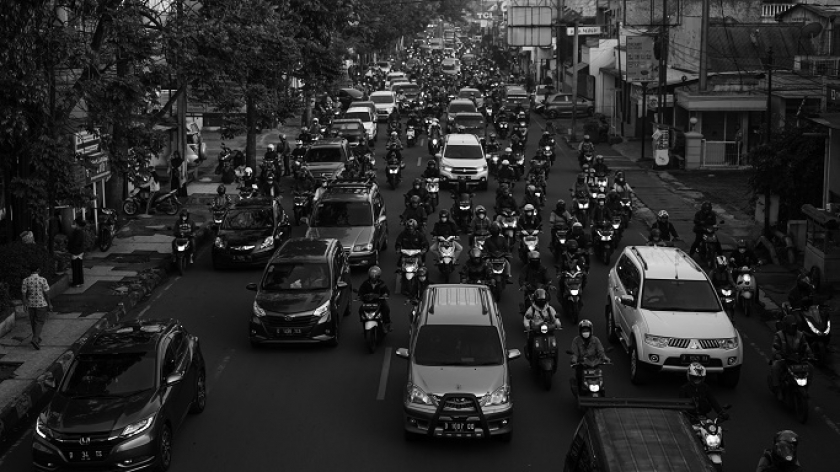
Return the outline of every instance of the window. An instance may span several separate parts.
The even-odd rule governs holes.
[[[638,271],[632,262],[626,255],[622,255],[617,265],[616,270],[618,276],[625,291],[629,295],[634,296],[637,294],[640,283],[640,279]]]
[[[252,209],[232,210],[228,213],[221,229],[240,230],[246,230],[267,229],[272,227],[272,217],[271,210],[266,208],[260,208],[256,209]]]
[[[483,158],[481,146],[479,145],[447,145],[444,152],[444,157],[450,159],[479,159]]]
[[[262,286],[263,289],[272,291],[295,290],[324,290],[330,288],[330,273],[328,265],[324,263],[280,262],[268,266]]]
[[[505,359],[498,332],[494,326],[435,325],[426,325],[420,330],[415,346],[415,361],[418,365],[435,366],[466,366],[501,365]]]
[[[146,390],[154,388],[156,366],[155,357],[145,352],[128,353],[112,354],[80,355],[71,367],[62,386],[61,392],[68,397],[92,396],[126,396]]]
[[[310,149],[305,156],[305,161],[312,163],[335,163],[342,162],[342,153],[340,148],[336,147],[322,147],[320,148],[310,148]]]
[[[556,103],[565,103],[569,102],[569,96],[565,95],[558,95],[553,98],[552,101]]]
[[[341,227],[364,226],[371,226],[373,223],[370,204],[366,202],[345,202],[336,201],[332,202],[325,202],[318,204],[312,222],[312,227]]]
[[[394,102],[394,97],[390,95],[372,95],[370,98],[373,103],[378,104],[393,104]]]
[[[658,311],[697,312],[719,312],[721,308],[712,286],[707,280],[650,279],[646,279],[644,284],[641,302],[641,308]]]
[[[458,116],[455,121],[457,126],[463,126],[469,128],[485,127],[485,122],[483,118],[479,116],[467,116],[469,117],[462,116]]]
[[[372,121],[372,118],[368,112],[362,111],[355,111],[351,112],[345,113],[344,118],[347,119],[360,119],[363,123]]]
[[[471,102],[466,102],[462,103],[453,103],[449,106],[448,113],[452,114],[468,112],[475,113],[476,109],[475,105]]]

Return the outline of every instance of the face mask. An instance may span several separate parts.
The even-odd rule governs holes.
[[[584,339],[589,339],[591,335],[592,334],[588,331],[584,331],[581,335]]]
[[[448,220],[448,218],[447,217],[443,217],[439,220],[443,223],[447,222]]]
[[[478,214],[478,216],[481,220],[482,219],[486,218],[486,215],[484,214]]]

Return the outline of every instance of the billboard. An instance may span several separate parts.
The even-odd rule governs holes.
[[[626,72],[628,81],[646,82],[656,80],[657,72],[657,62],[654,57],[654,38],[650,36],[628,36],[626,40],[626,60],[627,64]]]
[[[552,24],[552,9],[549,7],[527,7],[511,6],[508,10],[508,26],[545,26],[550,27]]]
[[[507,27],[507,42],[509,46],[524,46],[547,47],[551,46],[552,42],[552,27]]]

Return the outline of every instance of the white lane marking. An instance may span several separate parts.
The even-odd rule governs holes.
[[[426,138],[422,138],[420,144],[420,146],[426,146]]]
[[[172,287],[173,283],[169,283],[169,284],[165,286],[162,290],[163,292],[167,291]]]
[[[209,395],[211,389],[214,384],[218,382],[223,372],[230,361],[232,354],[236,351],[233,349],[231,349],[229,354],[225,356],[217,367],[213,375],[213,383],[208,385],[207,389]]]
[[[30,429],[18,439],[15,443],[10,446],[6,452],[0,459],[0,467],[1,469],[3,464],[10,454],[14,451],[24,443],[24,441],[28,441],[33,431]]]
[[[151,307],[150,303],[149,305],[148,305],[142,309],[138,315],[138,318],[142,318]],[[157,300],[157,299],[158,298],[154,299]]]
[[[422,156],[418,156],[417,160],[417,164],[416,164],[418,167],[421,166],[422,158]]]
[[[378,401],[384,400],[386,392],[388,376],[389,372],[392,354],[392,348],[387,346],[384,350],[384,357],[382,369],[380,376],[379,389],[378,388],[377,399]]]

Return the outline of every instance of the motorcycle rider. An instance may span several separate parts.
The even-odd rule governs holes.
[[[582,273],[581,285],[585,288],[588,276],[586,258],[584,257],[585,253],[580,248],[576,240],[571,239],[566,242],[559,266],[555,267],[559,270],[558,283],[562,287],[565,282],[565,276],[564,271],[574,271],[578,265]],[[582,263],[579,260],[584,259]]]
[[[502,145],[498,142],[496,133],[491,133],[485,147],[485,151],[488,153],[493,153],[498,152]]]
[[[650,232],[646,246],[657,246],[662,245],[663,241],[661,237],[661,233],[659,229],[653,228]]]
[[[388,129],[393,130],[392,132],[401,133],[401,125],[399,111],[399,107],[395,107],[389,115],[387,120],[388,124]]]
[[[421,299],[426,289],[429,285],[430,281],[428,277],[428,269],[425,267],[420,267],[417,272],[417,295],[418,299]]]
[[[669,213],[665,210],[660,210],[658,213],[656,223],[655,221],[651,228],[651,234],[654,229],[658,230],[663,241],[674,241],[679,239],[678,234],[673,224],[669,220]]]
[[[610,363],[611,361],[606,355],[603,345],[599,339],[593,334],[593,324],[587,319],[581,319],[578,324],[578,335],[573,339],[571,349],[572,353],[570,363],[574,366],[578,388],[582,387],[583,377],[584,363],[588,362],[592,363],[596,361],[599,363]]]
[[[573,195],[577,196],[581,191],[587,199],[591,193],[590,187],[586,181],[586,175],[583,173],[579,173],[576,178],[576,181],[573,188]]]
[[[390,308],[387,300],[390,295],[390,291],[386,284],[381,278],[382,271],[379,266],[374,265],[368,271],[368,279],[361,284],[358,290],[358,295],[361,298],[368,294],[375,294],[379,297],[380,309],[384,326],[386,332],[391,332],[391,325]],[[360,317],[365,315],[360,305],[359,312]]]
[[[499,224],[494,222],[489,228],[490,236],[485,241],[485,252],[490,255],[499,253],[505,255],[505,274],[506,280],[510,280],[511,276],[511,265],[509,260],[510,258],[511,249],[506,238],[501,235],[501,228]]]
[[[266,151],[264,155],[263,163],[264,163],[263,171],[264,173],[267,166],[271,166],[271,169],[275,167],[278,161],[279,154],[275,150],[275,144],[269,144]]]
[[[521,205],[523,208],[528,205],[532,205],[536,209],[541,209],[543,204],[541,198],[536,195],[536,190],[537,190],[535,185],[530,184],[526,186],[526,192]]]
[[[510,165],[510,161],[506,158],[501,160],[501,164],[497,172],[497,181],[504,182],[513,182],[518,180],[518,172],[515,168]]]
[[[314,137],[320,136],[321,134],[321,127],[318,118],[313,118],[312,121],[311,125],[309,129],[309,134]]]
[[[412,184],[412,188],[403,196],[408,203],[414,195],[420,199],[420,203],[424,205],[424,206],[428,205],[429,199],[429,193],[425,186],[425,181],[419,177],[414,180]]]
[[[189,239],[190,244],[189,248],[190,252],[190,264],[194,263],[195,243],[195,234],[198,228],[195,222],[190,219],[190,212],[186,209],[182,209],[178,220],[175,224],[173,234],[174,238],[171,244],[173,260],[177,252],[176,243],[176,238],[185,238]]]
[[[707,201],[702,203],[701,208],[694,216],[694,226],[693,230],[695,234],[695,240],[690,248],[689,255],[692,256],[697,252],[703,240],[703,236],[707,227],[716,226],[716,215],[712,210],[712,206],[710,202]],[[720,247],[720,243],[718,241],[718,255],[722,252]]]
[[[588,267],[590,263],[590,259],[589,256],[592,251],[590,238],[584,231],[582,223],[576,221],[576,222],[572,224],[572,229],[571,234],[567,243],[573,239],[578,245],[578,249],[582,254]]]
[[[423,261],[425,264],[425,255],[428,250],[429,245],[425,235],[418,228],[418,222],[413,219],[408,219],[405,225],[405,229],[397,238],[395,242],[395,249],[398,255],[398,265],[400,265],[402,260],[401,249],[420,249]]]
[[[575,219],[566,208],[566,203],[563,199],[559,199],[556,203],[555,208],[550,212],[549,222],[552,229],[552,245],[557,243],[555,232],[553,230],[558,227],[567,227],[569,230]]]
[[[788,293],[788,303],[792,309],[806,309],[813,303],[814,287],[809,276],[803,273],[798,276],[795,287]]]
[[[707,383],[705,383],[706,369],[703,365],[697,362],[693,362],[688,366],[687,375],[688,381],[679,389],[679,397],[693,400],[694,404],[694,409],[685,411],[692,423],[696,423],[700,417],[706,417],[713,409],[721,420],[726,420],[729,416],[717,401]]]
[[[634,192],[625,179],[625,175],[623,171],[617,171],[614,177],[612,189],[618,193],[621,197],[630,198],[634,193]]]
[[[594,144],[591,140],[589,135],[587,134],[583,136],[583,141],[579,144],[578,149],[578,155],[579,163],[582,165],[584,161],[584,156],[586,152],[594,152],[595,149]]]
[[[411,112],[408,119],[407,123],[407,127],[414,127],[415,131],[415,135],[419,135],[422,130],[422,123],[418,116],[416,112]]]
[[[214,199],[212,206],[212,208],[217,209],[227,208],[233,203],[229,195],[226,195],[226,188],[224,184],[220,184],[217,188],[217,195]]]
[[[553,146],[551,142],[552,137],[551,136],[550,132],[546,130],[546,131],[543,132],[539,142],[539,147],[542,148],[546,146]]]
[[[604,155],[596,155],[594,161],[592,168],[596,173],[600,173],[604,175],[609,175],[610,171],[608,166],[604,162]]]
[[[523,319],[523,325],[527,335],[527,340],[525,348],[526,358],[530,359],[531,355],[532,342],[534,333],[537,332],[538,327],[544,322],[552,326],[557,330],[561,330],[561,323],[558,317],[555,309],[548,304],[548,297],[547,290],[543,288],[539,288],[534,293],[533,299],[530,307],[525,311]]]
[[[438,167],[437,163],[435,159],[430,159],[427,163],[426,169],[424,171],[422,175],[423,178],[440,178],[440,171]]]
[[[487,216],[487,211],[483,205],[478,205],[476,208],[474,217],[470,223],[468,232],[470,236],[470,246],[474,245],[474,237],[477,232],[490,231],[492,221]]]
[[[283,174],[281,175],[287,176],[291,174],[290,161],[291,148],[290,146],[286,134],[280,134],[278,143],[276,149],[279,156],[282,160],[282,167]]]
[[[618,194],[614,191],[610,191],[607,196],[606,208],[610,213],[613,217],[623,215],[623,208]]]
[[[600,192],[596,197],[594,206],[592,209],[592,223],[593,233],[594,235],[595,228],[600,225],[605,221],[610,222],[612,219],[613,214],[609,207],[606,206],[606,196]]]
[[[449,211],[445,209],[441,209],[439,213],[439,220],[433,227],[431,234],[434,238],[430,248],[431,253],[437,257],[438,255],[439,245],[437,237],[445,237],[456,236],[456,240],[453,241],[454,249],[453,260],[456,265],[463,248],[457,240],[457,238],[459,231],[457,224],[450,219]]]
[[[519,281],[520,289],[523,290],[525,303],[529,301],[530,296],[537,288],[549,286],[550,281],[550,277],[546,268],[541,264],[540,255],[537,251],[531,251],[528,255],[528,263],[524,270],[520,273]]]
[[[737,241],[737,249],[730,254],[730,261],[734,270],[743,267],[755,267],[760,262],[754,252],[747,247],[747,243],[743,238]]]
[[[525,204],[522,208],[522,216],[517,223],[517,232],[537,230],[541,229],[542,222],[541,217],[537,214],[535,206],[531,204]]]
[[[241,179],[241,184],[240,189],[247,189],[250,191],[256,183],[256,178],[254,175],[253,169],[250,167],[245,167],[243,175]]]
[[[492,279],[492,274],[490,269],[482,258],[481,250],[477,248],[472,248],[469,253],[469,257],[467,261],[460,271],[460,279],[461,283],[474,283],[479,280],[488,281]]]
[[[787,359],[809,359],[813,357],[811,349],[803,333],[798,330],[798,324],[796,318],[789,314],[784,316],[781,323],[781,329],[775,333],[772,347],[773,353],[773,359],[771,367],[771,371],[772,387],[776,394],[779,401],[783,401],[783,393],[780,387],[782,376],[787,365]]]
[[[297,139],[303,143],[305,145],[310,143],[313,139],[313,137],[308,128],[304,126],[305,127],[301,127],[300,134],[299,134]]]
[[[500,216],[504,209],[509,209],[514,212],[518,212],[517,211],[518,206],[515,199],[512,194],[511,190],[508,187],[505,191],[496,197],[496,208],[495,208],[497,216],[496,219],[499,220]]]
[[[799,471],[801,467],[797,457],[798,439],[798,434],[791,430],[781,430],[774,435],[772,448],[764,450],[764,451],[758,463],[756,472],[794,472]]]
[[[417,195],[412,195],[409,200],[409,204],[404,211],[401,217],[402,220],[406,222],[413,220],[422,227],[425,227],[427,219],[427,215],[425,209],[421,204],[421,198]]]
[[[392,131],[386,144],[386,150],[390,151],[394,151],[397,159],[402,164],[402,156],[401,152],[403,148],[403,145],[400,140],[396,131]]]

